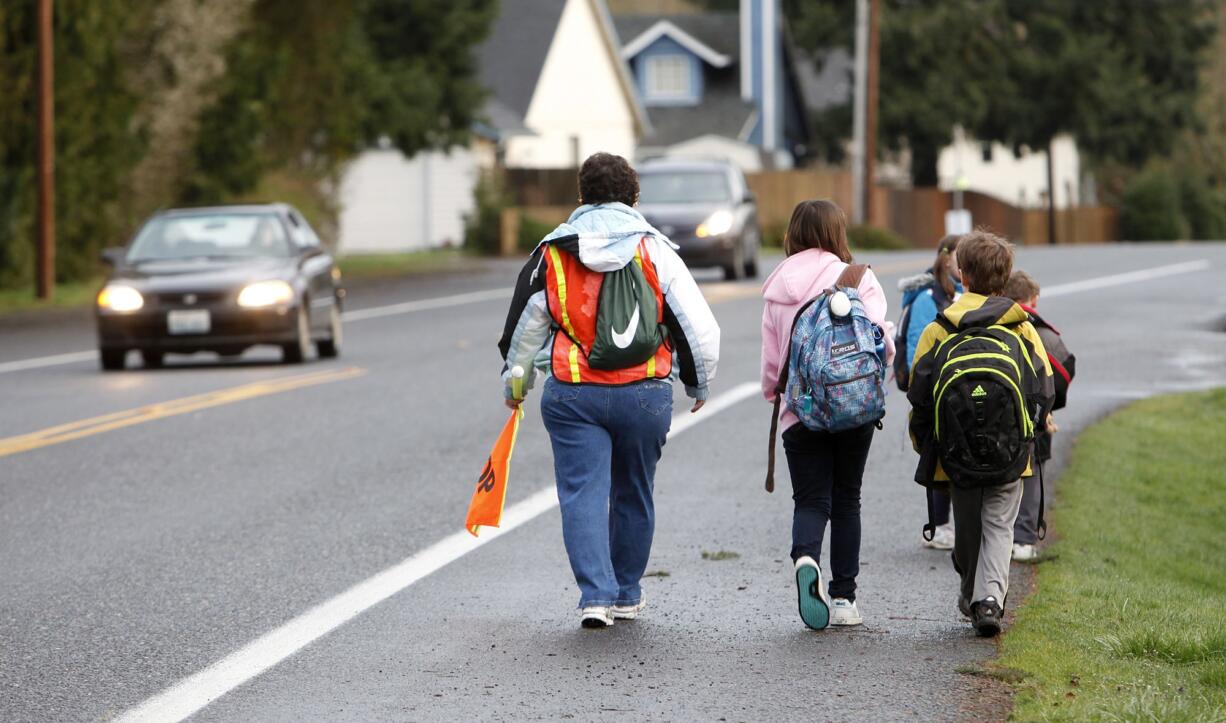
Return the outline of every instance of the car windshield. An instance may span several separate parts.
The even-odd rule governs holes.
[[[284,258],[291,255],[291,248],[281,220],[273,213],[221,213],[157,217],[148,222],[142,229],[128,251],[127,260],[134,263],[143,261],[200,258],[246,258],[269,257]]]
[[[712,203],[725,202],[730,199],[730,190],[726,175],[719,172],[664,172],[647,172],[640,175],[640,203],[661,204]]]

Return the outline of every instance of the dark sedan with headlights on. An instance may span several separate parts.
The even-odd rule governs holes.
[[[719,266],[728,280],[757,276],[761,238],[756,203],[739,168],[727,161],[670,158],[647,161],[638,168],[640,188],[639,210],[649,222],[678,245],[681,258],[691,267]]]
[[[342,343],[341,308],[344,293],[334,261],[306,220],[292,207],[283,203],[168,210],[155,214],[144,224],[126,248],[105,249],[102,257],[113,268],[95,303],[101,368],[123,370],[129,350],[138,350],[146,367],[160,367],[166,353],[215,352],[223,356],[236,356],[255,344],[279,345],[283,361],[296,364],[309,356],[313,347],[320,357],[337,357]]]

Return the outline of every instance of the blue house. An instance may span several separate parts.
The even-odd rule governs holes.
[[[731,158],[746,171],[791,167],[808,154],[809,121],[797,66],[797,56],[789,44],[779,0],[741,0],[739,12],[694,12],[663,15],[615,14],[614,21],[622,46],[622,56],[628,64],[654,132],[640,141],[639,156],[665,155],[721,156]]]

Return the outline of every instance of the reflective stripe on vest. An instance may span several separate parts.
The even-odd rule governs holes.
[[[546,286],[549,312],[559,330],[552,345],[551,360],[554,376],[560,381],[613,385],[625,384],[644,379],[665,379],[672,372],[672,346],[667,340],[647,362],[626,369],[616,370],[594,370],[587,365],[587,352],[594,339],[602,273],[589,270],[572,254],[563,252],[551,244],[547,244],[550,262],[546,267]],[[658,305],[657,324],[662,322],[664,301],[657,274],[644,245],[641,241],[634,258],[655,293]]]

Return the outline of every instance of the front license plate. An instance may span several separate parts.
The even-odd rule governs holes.
[[[208,310],[174,310],[168,312],[167,321],[168,332],[173,335],[192,334],[204,334],[209,332],[211,327],[211,318]]]

